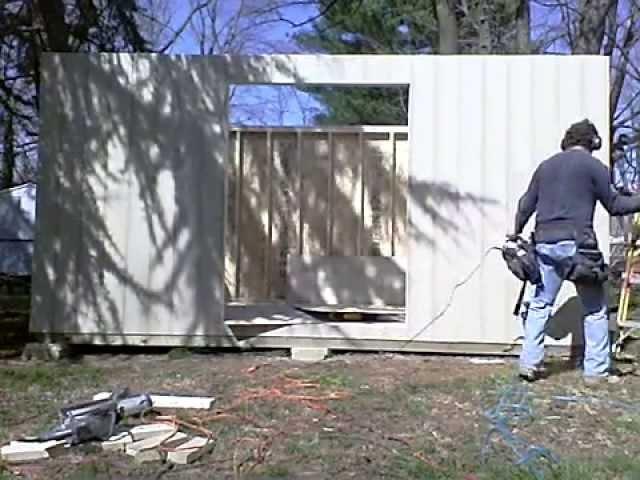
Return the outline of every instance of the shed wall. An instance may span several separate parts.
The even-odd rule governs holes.
[[[406,340],[439,344],[510,345],[521,333],[521,324],[510,315],[519,286],[496,253],[490,255],[471,280],[456,290],[452,304],[451,291],[477,264],[488,247],[501,244],[505,233],[511,231],[515,205],[536,165],[557,150],[567,125],[588,115],[603,134],[608,131],[608,62],[605,57],[531,56],[504,57],[380,56],[170,57],[153,55],[101,55],[45,55],[42,157],[45,161],[44,178],[39,193],[39,217],[32,330],[85,335],[101,341],[184,344],[199,336],[212,345],[228,333],[223,322],[225,162],[227,158],[226,91],[230,83],[277,83],[410,85],[407,299],[407,321],[388,323],[295,323],[270,327],[259,338],[274,345],[340,340],[342,347],[368,342],[411,349]],[[555,335],[563,345],[575,339],[578,316],[564,315],[575,323],[554,323]],[[606,251],[608,224],[601,208],[595,227]],[[564,289],[560,304],[564,314],[577,305],[571,287]],[[608,159],[607,143],[598,158]]]
[[[409,221],[412,229],[409,246],[408,313],[411,329],[420,329],[427,319],[434,319],[446,304],[453,287],[472,270],[489,247],[502,244],[505,233],[511,232],[518,200],[527,187],[532,173],[539,163],[558,151],[563,134],[569,124],[590,117],[605,139],[609,130],[607,59],[599,57],[565,56],[477,57],[435,57],[428,62],[416,62],[414,76],[422,80],[413,84],[410,124],[411,143]],[[521,336],[523,326],[511,314],[519,287],[517,280],[507,271],[498,253],[491,253],[471,281],[457,289],[455,300],[445,314],[424,331],[424,337],[431,341],[487,342],[508,342]],[[557,300],[561,310],[552,323],[549,332],[564,343],[581,335],[581,317],[573,286],[566,284]],[[595,225],[602,249],[608,253],[608,216],[600,205],[596,214]],[[596,156],[607,163],[609,156],[607,141]]]
[[[200,59],[178,56],[111,54],[48,54],[43,57],[41,156],[43,163],[38,201],[32,328],[34,332],[83,333],[99,340],[110,336],[125,344],[130,334],[187,336],[212,335],[212,342],[226,334],[223,318],[224,292],[223,267],[227,84]]]

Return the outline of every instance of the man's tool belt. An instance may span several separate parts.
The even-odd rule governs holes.
[[[609,268],[604,259],[604,257],[600,251],[596,249],[578,249],[575,255],[567,260],[565,267],[565,278],[575,283],[590,284],[601,284],[607,281],[609,274]]]
[[[542,280],[536,256],[535,247],[533,242],[529,242],[521,238],[517,238],[515,241],[511,240],[507,241],[502,248],[502,256],[507,265],[508,269],[518,278],[524,282],[529,282],[536,285],[541,284]]]

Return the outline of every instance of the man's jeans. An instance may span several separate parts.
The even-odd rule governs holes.
[[[538,244],[536,248],[542,279],[542,285],[538,286],[530,303],[524,329],[525,333],[523,349],[520,359],[520,368],[526,370],[540,368],[543,362],[545,329],[558,293],[563,282],[560,272],[560,261],[573,255],[577,249],[573,241],[563,241],[551,244]],[[584,324],[585,349],[584,362],[584,376],[607,376],[610,368],[610,346],[606,297],[603,285],[585,285],[575,285],[585,313]]]

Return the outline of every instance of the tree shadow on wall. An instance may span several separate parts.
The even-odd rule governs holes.
[[[226,81],[221,81],[220,69],[231,69],[230,59],[220,58],[216,67],[205,57],[180,57],[109,55],[47,55],[44,59],[42,92],[41,175],[38,200],[32,331],[55,333],[83,333],[105,342],[113,334],[126,344],[126,334],[165,334],[227,336],[223,320],[223,242],[225,155],[211,145],[226,145],[227,92]],[[250,80],[268,68],[258,58],[239,73]],[[275,64],[275,68],[286,70],[285,65]]]
[[[86,56],[69,54],[46,56],[43,67],[41,153],[43,168],[39,184],[33,298],[32,330],[37,332],[85,334],[92,341],[109,342],[112,336],[127,344],[127,335],[179,335],[188,343],[191,336],[206,335],[224,345],[232,335],[224,323],[224,182],[228,159],[223,149],[209,150],[211,145],[227,145],[227,131],[219,127],[227,122],[227,85],[207,57]],[[316,212],[305,226],[305,240],[319,248],[329,244],[331,255],[352,255],[353,228],[362,221],[349,193],[328,183],[331,175],[357,181],[361,166],[356,162],[337,163],[332,175],[324,163],[305,164],[299,171],[281,164],[266,173],[270,182],[305,186],[305,196],[298,207],[304,212]],[[470,205],[479,210],[495,201],[465,193],[448,184],[412,182],[410,190],[402,183],[395,198],[403,202],[408,198],[420,205],[438,228],[457,239],[465,225],[461,215],[454,220],[442,208],[466,211]],[[255,199],[261,195],[265,178],[241,192],[240,210],[233,216],[253,233],[252,241],[241,245],[248,271],[263,285],[265,273],[279,266],[258,267],[266,249],[278,263],[281,247],[274,244],[263,224],[264,206],[256,206]],[[269,199],[275,206],[272,220],[279,229],[291,221],[292,199],[278,194]],[[235,76],[262,79],[265,69],[275,67],[258,58]],[[393,183],[394,170],[382,166],[374,173],[381,185]],[[340,296],[355,287],[343,278],[331,285]],[[321,217],[329,207],[335,212],[331,227]],[[422,241],[436,243],[430,232],[418,232]],[[362,264],[356,276],[377,275]],[[219,58],[221,69],[233,67],[228,59]],[[380,296],[381,292],[366,291],[362,295]],[[286,65],[276,64],[275,68],[287,71]],[[292,246],[296,241],[287,233]]]

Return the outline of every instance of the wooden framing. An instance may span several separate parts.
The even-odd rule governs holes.
[[[233,225],[227,224],[227,230],[233,232],[233,237],[227,236],[226,275],[227,280],[234,279],[234,284],[227,284],[227,292],[232,292],[227,301],[261,302],[286,298],[286,271],[279,271],[272,267],[277,263],[273,256],[288,256],[297,250],[297,255],[302,255],[305,230],[311,229],[311,223],[325,225],[326,245],[319,254],[324,256],[341,255],[369,255],[362,247],[373,242],[365,228],[365,211],[371,211],[373,198],[366,194],[367,188],[365,169],[374,162],[384,160],[393,167],[388,171],[390,191],[381,193],[391,198],[391,211],[380,213],[385,222],[391,225],[390,241],[382,246],[383,255],[394,257],[397,244],[407,244],[406,190],[407,178],[396,176],[396,165],[401,164],[405,173],[408,169],[408,148],[396,149],[396,142],[408,143],[408,127],[384,126],[364,126],[360,127],[235,127],[231,129],[231,143],[234,147],[229,183],[236,186],[233,198],[229,197],[227,221],[234,221]],[[268,197],[268,222],[262,235],[256,235],[255,229],[245,230],[233,227],[240,224],[243,196],[248,196],[246,172],[242,167],[246,161],[245,157],[251,150],[243,145],[253,145],[255,151],[264,140],[267,154],[257,160],[266,160],[267,180],[264,195]],[[311,222],[308,217],[319,216],[318,212],[304,210],[302,199],[317,187],[312,175],[303,180],[302,164],[317,164],[324,159],[328,162],[327,189],[328,208],[326,214]],[[299,241],[294,251],[280,235],[274,236],[274,222],[277,219],[287,222],[287,228],[295,231],[293,236]],[[260,289],[251,289],[252,265],[264,265],[264,282]],[[379,152],[375,143],[368,140],[368,135],[385,135],[390,145],[387,151]],[[292,189],[291,198],[296,200],[292,205],[274,201],[276,195],[287,195],[281,191],[283,182]],[[312,154],[319,148],[311,146],[319,138],[325,138],[328,146],[327,157]],[[281,146],[290,138],[295,138],[294,151],[275,151],[276,144]],[[278,171],[274,163],[277,156],[280,163],[287,162],[291,165],[288,172]],[[354,235],[340,235],[343,230],[351,228]],[[354,243],[353,247],[340,242],[343,237]],[[353,219],[345,218],[345,208],[350,205],[349,212]],[[305,138],[308,144],[304,155],[302,148]],[[341,184],[346,184],[349,191],[341,191]],[[239,267],[243,261],[248,265],[244,270]],[[356,157],[349,157],[355,148]],[[399,150],[404,154],[397,158]]]

